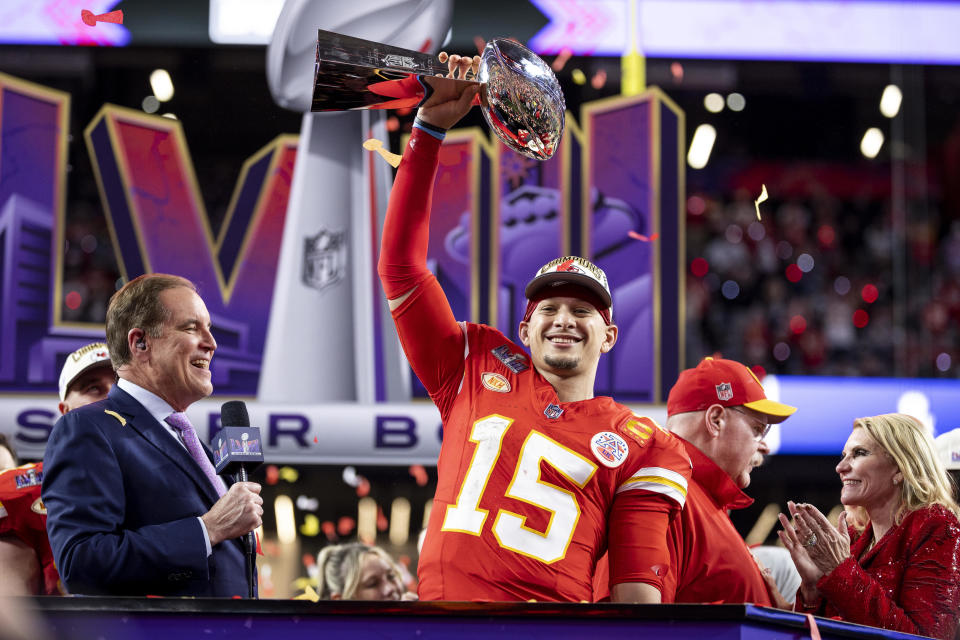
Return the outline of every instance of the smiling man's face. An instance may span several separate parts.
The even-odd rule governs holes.
[[[184,411],[190,404],[210,395],[213,389],[209,365],[217,345],[210,331],[211,322],[206,306],[196,293],[187,287],[176,287],[162,291],[159,295],[161,302],[170,314],[163,326],[162,335],[158,338],[147,338],[149,359],[146,369],[149,380],[149,389],[163,398],[177,411]]]
[[[595,369],[601,353],[609,351],[616,339],[616,326],[607,324],[594,305],[582,299],[574,297],[551,297],[539,301],[529,320],[520,324],[520,338],[524,345],[530,348],[533,363],[541,371],[547,370],[562,376],[571,375]]]

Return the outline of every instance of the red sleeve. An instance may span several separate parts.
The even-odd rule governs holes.
[[[688,483],[693,472],[690,460],[678,439],[648,418],[634,416],[617,429],[621,434],[640,445],[641,455],[631,472],[621,479],[609,518],[610,585],[631,582],[644,582],[660,590],[664,603],[672,601],[668,575],[671,563],[668,543],[669,529],[672,519],[678,516],[685,503]]]
[[[438,282],[426,267],[428,249],[430,212],[441,141],[418,129],[414,129],[401,163],[391,192],[383,230],[378,270],[387,298],[394,299],[416,289],[393,313],[400,340],[410,365],[445,417],[453,394],[443,391],[457,388],[463,372],[465,337]]]
[[[439,156],[441,141],[415,127],[412,133],[397,173],[388,203],[382,235],[378,271],[387,299],[394,299],[409,291],[425,280],[430,273],[426,265],[428,249],[430,212]]]
[[[671,518],[680,510],[674,503],[663,496],[644,492],[632,491],[617,494],[610,514],[609,544],[610,586],[621,583],[636,582],[647,583],[663,592],[665,577],[669,568],[670,557],[666,542],[668,528]]]
[[[464,369],[466,336],[455,318],[439,283],[433,275],[429,274],[427,279],[393,313],[400,341],[411,367],[436,404],[444,421],[460,383]]]
[[[890,585],[882,585],[864,571],[854,557],[848,558],[829,574],[818,581],[817,587],[823,596],[847,621],[881,627],[887,629],[942,638],[953,638],[958,623],[957,612],[960,607],[960,529],[953,518],[948,521],[932,515],[916,525],[916,530],[904,533],[909,537],[910,552],[907,558],[897,601],[891,597]]]

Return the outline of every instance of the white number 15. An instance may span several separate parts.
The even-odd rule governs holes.
[[[525,516],[502,509],[498,511],[493,526],[493,533],[501,547],[535,558],[549,564],[564,558],[580,516],[580,508],[572,492],[540,480],[540,462],[544,461],[577,486],[583,488],[598,468],[594,463],[536,431],[531,431],[522,446],[518,463],[504,496],[522,501],[549,512],[550,516],[546,530],[542,532],[525,527]],[[456,502],[446,509],[442,530],[479,535],[489,512],[478,507],[493,469],[499,458],[504,437],[514,420],[494,414],[475,421],[469,439],[477,445]]]

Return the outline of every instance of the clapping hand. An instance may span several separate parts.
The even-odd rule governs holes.
[[[782,513],[778,516],[784,530],[778,532],[779,537],[789,552],[802,579],[801,590],[804,601],[811,602],[818,595],[816,585],[820,578],[830,573],[842,562],[850,556],[850,539],[847,526],[845,512],[840,514],[836,527],[832,526],[826,517],[814,506],[807,504],[798,505],[790,501],[787,508],[794,517],[794,524]]]

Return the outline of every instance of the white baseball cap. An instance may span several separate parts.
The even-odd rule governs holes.
[[[61,402],[65,399],[70,385],[82,374],[92,368],[100,366],[111,366],[110,356],[106,344],[102,342],[95,342],[82,347],[67,356],[59,378],[59,394]]]
[[[525,288],[525,295],[528,300],[533,300],[539,292],[548,287],[554,287],[569,284],[576,285],[586,288],[598,297],[604,308],[612,308],[612,298],[606,276],[603,270],[584,258],[577,256],[565,256],[554,260],[543,266]]]
[[[943,433],[935,438],[935,444],[938,455],[945,468],[949,471],[954,470],[960,470],[960,428]]]

